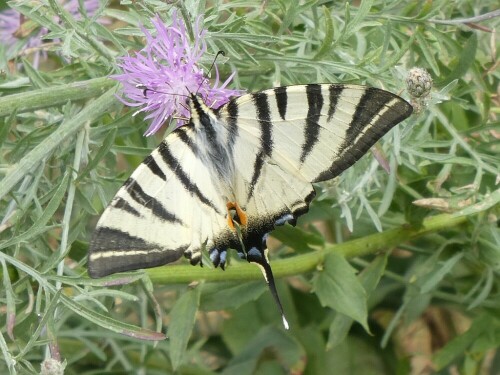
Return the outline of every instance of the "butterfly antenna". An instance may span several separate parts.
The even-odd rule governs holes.
[[[202,81],[199,85],[197,91],[196,89],[196,94],[198,93],[205,80],[209,79],[208,78],[208,76],[211,72],[219,55],[225,56],[225,52],[221,50],[219,50],[214,58],[214,59],[207,73]]]
[[[183,97],[188,97],[190,96],[178,93],[177,93],[161,91],[150,88],[147,86],[143,84],[137,84],[135,87],[138,89],[142,90],[144,98],[145,97],[147,97],[147,94],[148,92],[157,93],[168,95]],[[166,84],[169,86],[170,86],[167,82]]]
[[[281,314],[282,319],[285,329],[289,330],[289,325],[285,317],[284,311],[280,300],[277,291],[274,278],[271,267],[267,258],[267,249],[263,251],[255,251],[255,247],[247,253],[247,260],[252,263],[255,263],[261,270],[271,293]]]

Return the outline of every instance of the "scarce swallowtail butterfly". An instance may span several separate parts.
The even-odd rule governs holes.
[[[90,245],[88,264],[89,276],[96,278],[118,272],[158,266],[178,260],[183,254],[194,265],[200,263],[202,249],[207,249],[214,266],[224,269],[228,250],[235,249],[240,257],[260,267],[282,314],[283,322],[287,325],[277,293],[268,257],[266,238],[275,226],[287,223],[295,225],[297,218],[308,211],[308,207],[315,194],[312,183],[332,179],[354,164],[389,130],[412,113],[412,106],[398,96],[383,90],[361,86],[336,84],[310,84],[275,88],[241,96],[216,109],[208,108],[197,95],[190,95],[189,104],[192,116],[187,124],[176,129],[148,156],[119,190],[99,220]]]

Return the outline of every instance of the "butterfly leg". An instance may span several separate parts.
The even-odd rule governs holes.
[[[214,265],[216,267],[220,266],[223,271],[225,268],[226,259],[227,253],[227,248],[217,248],[215,247],[211,249],[210,248],[209,253],[210,259]]]

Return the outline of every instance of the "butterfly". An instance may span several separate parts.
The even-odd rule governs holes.
[[[191,118],[188,123],[171,132],[131,175],[114,197],[98,222],[89,247],[88,270],[90,276],[96,278],[119,272],[159,266],[187,257],[193,265],[200,263],[203,249],[207,250],[212,263],[224,269],[229,249],[235,249],[240,257],[260,267],[280,310],[284,324],[288,327],[276,289],[266,243],[269,233],[277,226],[287,223],[295,225],[298,217],[306,213],[315,194],[312,183],[332,179],[351,166],[367,152],[382,136],[412,113],[412,106],[399,96],[383,90],[364,86],[337,84],[310,84],[279,87],[241,96],[216,109],[209,108],[196,94],[189,95]]]

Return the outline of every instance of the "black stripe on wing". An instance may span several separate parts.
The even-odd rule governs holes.
[[[160,178],[164,181],[166,181],[166,176],[161,169],[152,156],[153,155],[148,155],[143,162],[151,171],[154,174]]]
[[[404,120],[411,115],[413,108],[409,103],[392,93],[373,88],[369,88],[363,97],[358,106],[355,117],[357,121],[366,121],[365,114],[372,113],[372,118],[380,112],[390,101],[395,100],[387,111],[386,111],[375,121],[373,125],[366,129],[364,135],[361,137],[360,142],[366,142],[370,139],[379,138],[381,137],[394,126]],[[358,110],[363,113],[358,115]]]
[[[318,182],[330,179],[338,175],[351,166],[358,160],[384,135],[397,124],[405,119],[411,114],[413,109],[411,105],[398,96],[386,91],[374,88],[367,88],[360,99],[350,124],[346,132],[346,136],[337,153],[340,156],[334,160],[328,169],[319,174],[312,182]],[[378,118],[372,123],[373,119],[378,116]],[[332,94],[329,99],[332,100]]]
[[[190,121],[191,126],[196,128],[198,124],[201,125],[199,130],[203,131],[209,144],[211,149],[218,153],[222,153],[221,145],[218,141],[217,133],[213,123],[212,124],[212,119],[216,117],[216,111],[212,110],[205,105],[200,98],[195,95],[191,95],[190,99],[191,101],[191,108],[194,108],[194,112]],[[209,115],[213,114],[213,116]]]
[[[118,229],[106,227],[97,227],[94,233],[90,246],[88,266],[88,272],[91,278],[99,278],[114,273],[158,266],[173,262],[179,259],[188,247],[187,245],[172,249],[163,249],[156,245],[148,242],[141,238],[129,234]]]
[[[333,85],[333,84],[329,86],[329,104],[328,111],[327,122],[330,122],[337,108],[338,101],[341,96],[343,89],[344,91],[344,86],[342,85]]]
[[[219,214],[221,214],[220,210],[215,206],[213,202],[206,197],[195,183],[191,180],[183,169],[179,162],[171,152],[168,145],[163,141],[157,149],[162,158],[165,163],[174,174],[184,187],[188,191],[193,195],[197,197],[202,203],[208,206],[214,210]]]
[[[134,216],[139,217],[141,216],[139,212],[134,208],[124,199],[120,197],[115,197],[112,201],[110,205],[115,208],[125,211],[133,215]]]
[[[176,129],[172,134],[173,135],[175,134],[192,152],[194,155],[198,155],[199,151],[193,139],[193,127],[188,125],[184,125]]]
[[[237,123],[238,117],[238,105],[235,100],[231,100],[226,106],[227,114],[226,120],[228,128],[227,150],[232,157],[234,153],[234,146],[236,142],[238,135],[239,131]]]
[[[145,192],[137,181],[130,177],[125,183],[123,187],[127,192],[131,198],[144,207],[150,210],[154,215],[162,220],[183,225],[185,224],[179,219],[174,214],[170,212],[163,206],[161,202],[156,199]],[[126,208],[123,209],[127,210]]]
[[[121,230],[104,226],[100,227],[98,226],[95,231],[90,246],[92,252],[94,253],[108,251],[121,251],[125,252],[132,251],[145,251],[154,250],[157,246],[146,241],[142,238],[134,236]]]
[[[260,127],[261,132],[260,141],[260,149],[256,156],[254,163],[254,169],[249,188],[247,201],[253,196],[254,188],[258,181],[266,158],[271,157],[273,145],[272,134],[272,126],[270,110],[267,93],[262,92],[251,94],[256,107],[257,117]]]
[[[306,93],[308,109],[304,131],[304,136],[305,140],[303,145],[300,160],[301,163],[303,163],[318,141],[320,130],[319,120],[321,116],[321,112],[323,105],[323,96],[321,90],[321,85],[315,84],[310,84],[306,86]]]
[[[276,87],[274,90],[278,111],[282,120],[285,120],[286,116],[288,101],[287,89],[286,85],[281,87]]]

